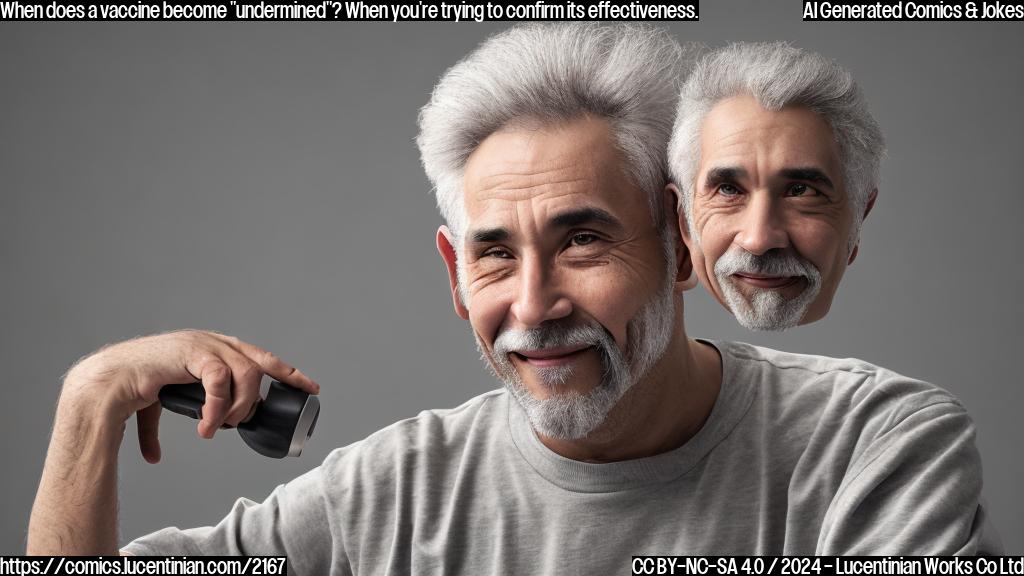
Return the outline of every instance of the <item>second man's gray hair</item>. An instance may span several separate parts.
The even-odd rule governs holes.
[[[663,30],[628,24],[561,23],[520,25],[493,36],[443,75],[426,106],[420,111],[417,141],[425,171],[435,190],[439,209],[460,246],[466,225],[462,181],[466,160],[481,142],[496,131],[519,122],[549,124],[569,121],[588,115],[607,120],[625,160],[630,180],[650,196],[652,216],[660,231],[664,221],[661,199],[667,176],[666,154],[685,60],[680,45]]]
[[[856,245],[869,195],[878,186],[881,161],[885,152],[884,138],[878,125],[869,111],[866,100],[850,73],[831,59],[781,42],[767,43],[735,43],[706,54],[695,66],[682,88],[669,149],[669,166],[672,179],[682,192],[679,209],[684,211],[693,237],[699,240],[693,226],[691,208],[697,167],[699,163],[701,127],[705,117],[718,102],[735,96],[752,95],[764,109],[776,111],[791,105],[804,106],[819,114],[829,123],[837,143],[843,170],[842,178],[855,210],[848,245],[849,251]]]

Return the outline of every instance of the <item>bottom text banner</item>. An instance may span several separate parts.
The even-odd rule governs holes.
[[[819,556],[633,556],[630,572],[634,575],[703,575],[760,576],[885,575],[929,575],[942,576],[1009,575],[1024,576],[1024,556],[977,557],[929,556]]]
[[[287,574],[287,561],[285,556],[260,556],[238,557],[216,556],[101,556],[94,557],[82,556],[20,556],[16,557],[0,557],[0,576],[9,575],[226,575],[274,576]]]

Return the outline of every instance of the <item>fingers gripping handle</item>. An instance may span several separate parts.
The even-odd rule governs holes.
[[[280,458],[287,456],[299,456],[306,441],[313,433],[319,415],[319,401],[317,397],[275,380],[270,382],[266,392],[261,388],[262,399],[248,420],[239,424],[238,430],[246,444],[259,453],[269,457]],[[159,399],[163,407],[173,412],[197,419],[202,418],[202,407],[205,400],[205,390],[201,383],[165,385],[159,392]]]
[[[157,394],[162,407],[173,412],[198,420],[202,420],[202,407],[205,402],[205,389],[200,382],[188,384],[176,384],[165,386]],[[267,399],[272,383],[280,387],[284,385],[278,381],[270,379],[268,376],[264,376],[260,388],[260,401]],[[251,419],[259,405],[253,405],[253,409],[245,420]]]

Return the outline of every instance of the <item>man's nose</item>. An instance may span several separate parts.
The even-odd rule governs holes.
[[[772,198],[767,194],[754,194],[745,209],[740,229],[734,238],[733,242],[752,254],[760,255],[772,249],[788,247],[789,243],[788,233],[780,221],[778,212]]]
[[[511,307],[511,312],[520,327],[526,329],[538,327],[544,322],[569,316],[572,312],[572,306],[570,301],[559,287],[552,282],[551,275],[537,259],[526,258],[521,267],[516,297]]]

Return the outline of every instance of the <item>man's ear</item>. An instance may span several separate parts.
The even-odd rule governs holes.
[[[682,194],[672,182],[665,187],[666,221],[675,227],[681,241],[676,244],[676,268],[677,272],[676,281],[677,288],[681,291],[692,289],[697,285],[697,277],[694,270],[690,250],[688,246],[688,229],[685,217],[681,209]]]
[[[873,207],[877,198],[878,193],[878,189],[874,188],[869,194],[868,200],[862,218],[862,220],[867,218]]]
[[[469,320],[469,312],[462,299],[459,287],[457,267],[457,254],[454,244],[453,235],[446,225],[441,225],[437,231],[436,240],[437,249],[445,263],[448,272],[453,301],[454,308],[458,316],[465,320]]]
[[[689,244],[690,240],[688,226],[682,206],[682,192],[673,182],[666,185],[665,193],[672,198],[674,208],[672,215],[673,220],[676,224],[681,237],[685,243]]]
[[[878,191],[876,187],[869,194],[868,200],[865,206],[865,209],[862,217],[862,221],[867,218],[873,207],[877,198]],[[853,263],[859,251],[859,237],[858,241],[851,251],[847,265],[849,265]]]

